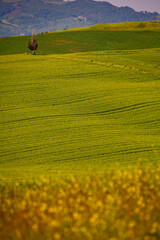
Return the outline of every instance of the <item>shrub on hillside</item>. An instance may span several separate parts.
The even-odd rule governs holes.
[[[38,46],[36,39],[35,34],[33,34],[32,37],[28,42],[28,47],[33,53],[34,56],[35,54],[35,50],[37,50]]]

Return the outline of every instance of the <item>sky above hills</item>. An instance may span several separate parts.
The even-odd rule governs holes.
[[[157,11],[156,12],[160,13],[160,0],[104,0],[114,5],[119,7],[124,6],[128,6],[136,10],[137,11],[146,11],[153,12]]]

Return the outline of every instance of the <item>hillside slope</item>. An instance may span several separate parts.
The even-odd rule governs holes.
[[[62,175],[78,172],[83,175],[89,171],[102,172],[108,170],[113,166],[119,168],[130,165],[134,166],[138,164],[143,165],[150,163],[153,167],[157,165],[160,157],[160,121],[159,117],[160,103],[160,49],[151,49],[149,50],[110,51],[56,55],[35,56],[22,54],[16,55],[0,56],[0,77],[1,81],[0,102],[0,170],[0,176],[11,180],[37,177],[42,174],[56,174],[61,171]]]
[[[78,52],[98,51],[139,49],[156,48],[160,46],[160,21],[155,21],[153,22],[142,22],[110,24],[101,24],[85,28],[66,30],[68,31],[59,31],[53,32],[46,34],[41,34],[37,35],[38,49],[37,54],[60,54]],[[0,54],[9,54],[30,53],[30,51],[27,47],[28,40],[30,39],[30,36],[17,36],[19,37],[0,38]]]
[[[0,177],[10,180],[29,178],[35,178],[42,174],[56,174],[60,171],[64,175],[78,173],[82,175],[91,171],[99,173],[110,170],[113,166],[117,168],[130,165],[135,166],[143,166],[149,163],[153,166],[157,166],[160,158],[160,146],[159,142],[160,136],[160,93],[160,54],[159,41],[160,37],[159,22],[152,22],[148,23],[131,23],[107,25],[96,25],[89,28],[67,30],[38,35],[37,39],[39,46],[38,55],[27,54],[27,46],[28,36],[4,38],[0,38],[0,90]]]

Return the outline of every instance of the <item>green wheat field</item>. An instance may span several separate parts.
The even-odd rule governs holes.
[[[27,48],[28,36],[5,38],[0,38],[0,182],[0,238],[5,239],[19,239],[28,240],[55,239],[70,240],[74,239],[121,240],[160,240],[159,215],[160,209],[158,203],[160,199],[158,188],[160,184],[159,170],[160,150],[160,22],[147,22],[142,30],[139,23],[104,25],[99,25],[88,28],[54,32],[37,35],[38,48],[37,55],[32,55]]]

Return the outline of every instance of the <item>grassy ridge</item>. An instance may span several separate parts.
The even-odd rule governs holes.
[[[115,31],[141,31],[139,32],[148,31],[160,31],[160,21],[151,21],[149,22],[125,22],[121,23],[103,24],[98,24],[90,27],[87,29],[94,30],[98,30]]]
[[[102,172],[117,163],[121,167],[129,164],[134,165],[139,162],[143,165],[151,161],[156,166],[160,156],[159,131],[160,124],[159,120],[160,98],[159,94],[160,50],[149,50],[96,52],[73,54],[40,56],[22,55],[0,56],[1,88],[0,122],[1,138],[1,153],[0,175],[7,179],[32,178],[41,174],[52,174],[60,171],[63,175],[75,172],[84,174],[91,169],[97,172]]]
[[[159,21],[155,22],[141,23],[134,22],[136,23],[107,24],[96,25],[88,28],[72,29],[68,31],[59,31],[51,33],[45,34],[41,34],[37,36],[38,46],[38,54],[62,54],[78,52],[98,51],[115,50],[127,50],[138,49],[157,48],[160,46],[159,42],[160,30],[160,26]],[[12,54],[29,53],[29,50],[27,48],[27,43],[30,37],[28,36],[5,38],[0,38],[0,54]]]

